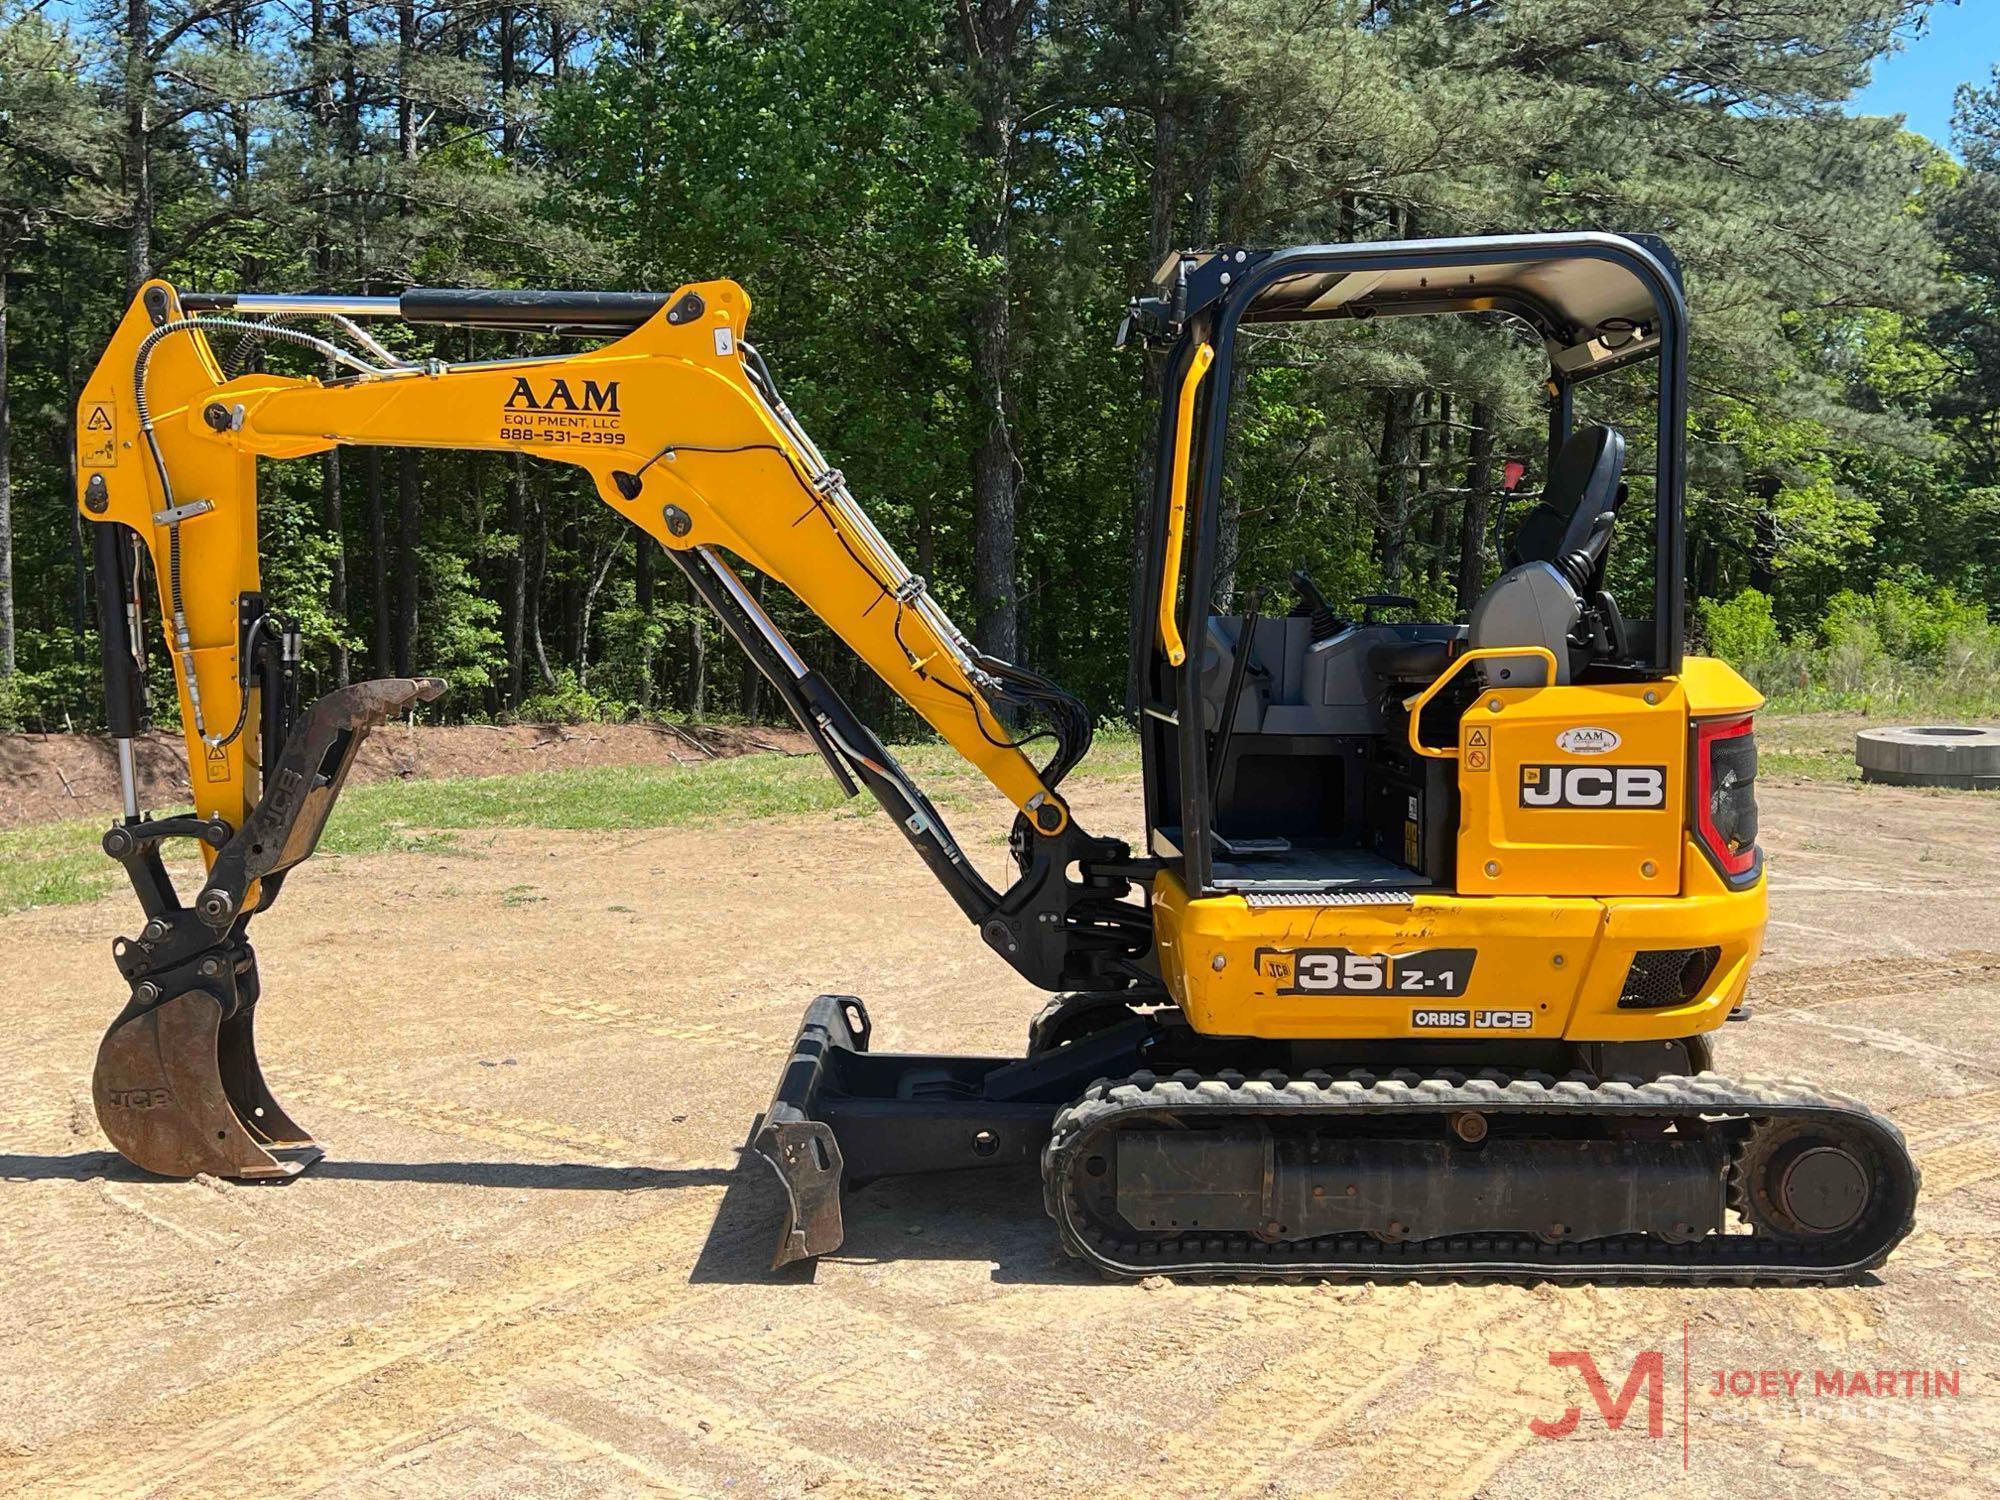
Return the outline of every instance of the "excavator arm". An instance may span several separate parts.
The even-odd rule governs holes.
[[[413,291],[392,299],[186,294],[156,280],[136,297],[82,395],[79,412],[79,506],[95,527],[109,725],[119,750],[124,809],[105,846],[130,872],[149,921],[114,950],[133,996],[99,1052],[98,1114],[121,1151],[157,1171],[279,1175],[311,1147],[264,1090],[248,1037],[257,974],[243,930],[313,847],[367,727],[443,691],[436,679],[390,679],[337,690],[306,711],[297,704],[298,641],[260,591],[257,462],[302,458],[342,444],[509,452],[584,469],[600,500],[659,542],[773,686],[851,795],[859,782],[879,800],[984,939],[1025,976],[1044,987],[1119,988],[1153,978],[1150,921],[1126,899],[1137,870],[1124,846],[1079,829],[1057,786],[1090,742],[1084,707],[1045,678],[980,653],[902,561],[789,409],[746,336],[751,300],[733,281],[697,282],[671,294]],[[930,802],[876,736],[789,643],[738,576],[739,562],[780,581],[1016,807],[1013,882],[998,891],[971,865]],[[149,556],[179,698],[196,807],[189,818],[147,819],[138,807],[130,744],[144,720],[139,553]],[[365,324],[383,317],[423,324],[596,335],[608,342],[559,356],[457,363],[399,358]],[[250,343],[299,345],[326,364],[325,379],[255,372],[230,377],[216,351]],[[195,838],[210,868],[193,908],[182,909],[157,855],[160,842]],[[1056,750],[1038,767],[1010,723],[1023,712],[1047,718]]]

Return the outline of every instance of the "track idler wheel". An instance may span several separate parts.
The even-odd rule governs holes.
[[[287,1114],[271,1094],[257,1061],[253,1029],[255,978],[245,959],[245,983],[239,988],[236,966],[215,958],[214,988],[188,988],[161,1001],[144,998],[144,985],[109,1028],[100,1045],[93,1080],[94,1105],[101,1128],[117,1150],[138,1167],[165,1177],[186,1178],[202,1173],[237,1179],[288,1178],[319,1158],[322,1150]]]
[[[1763,1127],[1753,1135],[1733,1168],[1732,1203],[1760,1232],[1792,1240],[1810,1240],[1843,1233],[1864,1217],[1875,1199],[1881,1174],[1879,1161],[1866,1139],[1813,1122],[1789,1121]]]

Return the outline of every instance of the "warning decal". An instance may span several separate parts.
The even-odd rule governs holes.
[[[230,778],[226,747],[218,744],[211,744],[206,747],[205,762],[205,779],[211,782],[227,782]]]
[[[1475,727],[1469,731],[1464,761],[1466,771],[1481,772],[1488,770],[1490,766],[1490,731],[1483,727]]]
[[[112,402],[89,402],[83,409],[82,435],[79,444],[79,461],[83,468],[111,468],[116,464],[116,426]]]

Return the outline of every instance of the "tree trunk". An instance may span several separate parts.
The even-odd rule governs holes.
[[[561,602],[563,609],[562,632],[558,647],[564,662],[577,662],[581,651],[581,596],[577,588],[566,586],[562,589]],[[585,553],[581,523],[573,506],[566,513],[562,530],[570,565],[574,567],[581,563]],[[588,577],[588,567],[586,563],[584,576]]]
[[[347,558],[344,524],[340,448],[334,447],[321,456],[321,501],[323,521],[332,542],[330,563],[328,608],[334,624],[341,634],[333,649],[333,668],[337,686],[345,686],[351,681],[351,665],[347,634],[350,629],[347,588]]]
[[[1475,403],[1471,411],[1472,426],[1465,477],[1466,495],[1461,519],[1456,587],[1458,610],[1468,613],[1485,589],[1485,540],[1490,510],[1494,437],[1492,408],[1484,403]]]
[[[1782,479],[1776,473],[1764,473],[1753,477],[1747,487],[1759,505],[1752,519],[1752,535],[1749,559],[1748,585],[1769,597],[1775,595],[1777,584],[1776,562],[1779,530],[1774,506],[1782,488]]]
[[[542,492],[538,492],[535,499],[536,529],[536,543],[532,579],[529,589],[527,617],[531,642],[544,684],[552,691],[559,685],[548,661],[541,625],[541,597],[547,571],[549,544],[547,509]]]
[[[498,84],[500,92],[502,124],[501,135],[502,157],[512,161],[521,144],[523,125],[516,112],[518,102],[513,98],[520,83],[518,65],[518,21],[516,9],[505,5],[500,11],[498,23]]]
[[[1233,611],[1237,586],[1237,571],[1240,553],[1241,495],[1236,485],[1225,480],[1219,498],[1211,595],[1213,612],[1225,615]],[[1198,605],[1194,615],[1195,620],[1203,619],[1210,606]]]
[[[1434,590],[1442,584],[1446,565],[1447,541],[1450,535],[1451,506],[1450,483],[1434,483],[1435,478],[1448,474],[1452,456],[1451,429],[1453,402],[1447,393],[1437,393],[1434,404],[1435,427],[1427,443],[1426,489],[1431,492],[1428,498],[1428,529],[1425,565],[1427,581]]]
[[[688,587],[687,634],[686,696],[689,717],[698,720],[704,715],[707,684],[707,659],[704,605],[690,583]]]
[[[974,597],[977,643],[982,651],[1008,661],[1017,654],[1019,601],[1014,577],[1017,559],[1015,462],[1007,416],[1009,320],[1008,293],[1004,284],[991,290],[974,310],[974,394],[982,427],[973,462]]]
[[[1011,435],[1011,169],[1020,111],[1014,74],[1015,50],[1033,0],[968,0],[960,9],[962,40],[971,63],[972,91],[979,118],[971,147],[986,176],[970,229],[974,250],[991,265],[989,279],[970,308],[972,385],[978,433],[972,467],[974,636],[981,650],[1009,661],[1019,653],[1019,602],[1015,576],[1017,560],[1016,530],[1017,462]]]
[[[519,703],[523,691],[525,616],[529,567],[528,550],[528,499],[525,461],[520,454],[509,455],[507,527],[514,540],[507,562],[506,593],[503,602],[503,628],[507,664],[506,702],[509,709]]]
[[[413,163],[417,157],[415,102],[411,87],[411,79],[417,50],[418,36],[417,14],[413,0],[399,0],[396,7],[398,28],[397,131],[399,154],[405,163]]]
[[[370,556],[373,612],[374,670],[381,676],[393,675],[395,658],[392,648],[393,613],[391,605],[389,581],[389,551],[383,494],[382,449],[371,446],[365,450],[365,471],[370,537]]]
[[[577,670],[579,691],[587,688],[589,664],[589,628],[596,598],[620,549],[623,538],[621,533],[607,544],[601,560],[593,569],[581,603],[578,637]]]
[[[411,676],[418,635],[420,506],[419,455],[411,449],[397,449],[398,540],[397,555],[396,626],[394,636],[397,676]]]
[[[745,719],[753,724],[758,721],[765,679],[761,671],[752,666],[745,670],[743,679],[742,712]],[[761,607],[765,596],[766,575],[758,570],[748,585],[751,594]]]
[[[341,635],[333,647],[333,670],[337,686],[346,686],[352,678],[348,643],[347,562],[342,499],[341,452],[336,446],[321,456],[321,511],[332,545],[329,572],[329,613]],[[326,0],[313,0],[309,11],[308,60],[310,72],[310,112],[314,127],[311,160],[317,168],[333,148],[338,115],[334,86],[334,70],[328,59],[328,17]],[[333,251],[329,211],[323,207],[314,209],[311,224],[311,252],[317,290],[323,293],[332,291]],[[329,361],[329,374],[336,372]]]
[[[1392,591],[1401,580],[1404,567],[1410,509],[1410,421],[1416,394],[1402,390],[1385,391],[1382,429],[1377,458],[1376,506],[1380,533],[1379,557],[1384,588]]]
[[[654,660],[651,639],[652,614],[654,606],[654,577],[656,540],[648,534],[641,533],[637,540],[635,564],[635,603],[641,637],[640,669],[638,701],[642,710],[650,710],[653,703]]]
[[[127,298],[132,297],[152,274],[151,249],[154,226],[154,200],[151,173],[151,107],[155,60],[152,53],[151,0],[127,0],[123,77],[125,114],[124,165],[126,190],[130,207],[125,260]]]
[[[78,482],[76,414],[79,384],[73,335],[76,318],[75,305],[71,295],[70,262],[67,256],[58,256],[58,306],[61,323],[61,344],[63,377],[62,440],[67,487],[66,494],[75,497]],[[90,618],[90,582],[83,517],[76,504],[67,504],[72,565],[71,617],[75,656],[80,665],[88,659],[86,640]]]
[[[1718,597],[1719,569],[1719,549],[1708,538],[1703,538],[1695,545],[1695,563],[1692,573],[1693,581],[1689,597],[1690,604],[1700,599]]]
[[[1162,398],[1163,377],[1160,359],[1149,355],[1143,357],[1129,547],[1131,571],[1125,704],[1127,718],[1137,720],[1143,686],[1140,675],[1148,624],[1142,617],[1151,571],[1148,522],[1157,485],[1156,418]],[[1173,247],[1175,216],[1184,177],[1181,149],[1183,99],[1176,87],[1178,80],[1173,63],[1174,46],[1184,29],[1184,9],[1178,0],[1171,0],[1162,30],[1163,54],[1153,60],[1156,68],[1152,100],[1152,154],[1149,180],[1146,267],[1158,267]]]
[[[14,677],[17,666],[16,623],[14,583],[11,474],[11,427],[8,380],[8,306],[6,296],[7,257],[0,255],[0,679]]]

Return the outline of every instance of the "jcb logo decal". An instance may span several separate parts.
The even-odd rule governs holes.
[[[619,413],[619,381],[613,380],[600,385],[596,380],[583,379],[580,397],[568,379],[559,377],[550,382],[547,391],[538,394],[528,376],[518,376],[505,406],[508,410]]]
[[[1520,799],[1521,807],[1550,808],[1645,809],[1665,806],[1666,767],[1662,766],[1541,764],[1521,766]]]
[[[108,1104],[116,1108],[142,1110],[169,1107],[173,1101],[171,1093],[163,1088],[136,1088],[120,1090],[109,1090],[105,1096]]]

